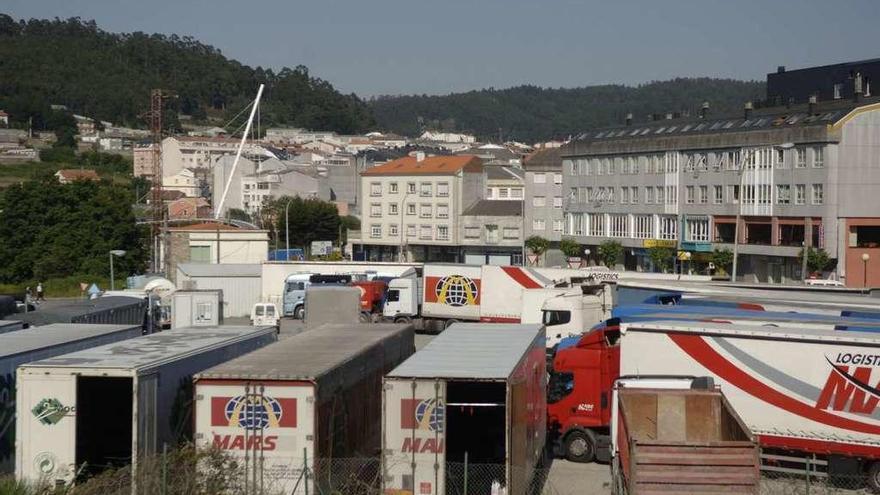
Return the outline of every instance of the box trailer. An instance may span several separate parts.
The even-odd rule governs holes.
[[[378,456],[380,449],[382,377],[414,352],[414,333],[411,325],[383,324],[369,325],[351,324],[347,325],[327,325],[289,338],[195,375],[197,444],[221,449],[240,459],[248,482],[257,481],[265,493],[317,493],[314,486],[317,481],[352,476],[350,471],[333,472],[334,464],[326,460]],[[301,479],[306,464],[314,472],[314,477]]]
[[[875,333],[810,329],[793,326],[763,327],[703,322],[683,322],[660,321],[624,324],[620,328],[620,374],[650,376],[708,376],[713,378],[741,418],[758,440],[765,453],[816,458],[826,461],[829,475],[868,475],[868,482],[875,490],[880,488],[880,417],[877,410],[880,397],[877,386],[880,363],[880,340]]]
[[[20,321],[12,320],[0,320],[0,334],[14,331],[24,329],[24,323]]]
[[[328,324],[352,324],[361,321],[360,302],[361,292],[358,288],[347,286],[311,286],[306,290],[304,319],[305,327],[309,329]]]
[[[22,364],[65,354],[79,350],[141,336],[141,325],[116,325],[72,324],[66,323],[48,325],[11,332],[0,335],[0,473],[12,473],[14,469],[15,454],[16,382],[16,369]]]
[[[225,326],[176,329],[36,361],[20,366],[17,374],[16,409],[19,420],[16,425],[16,476],[21,479],[48,481],[54,483],[73,481],[76,472],[93,473],[108,466],[131,463],[136,470],[138,457],[154,453],[165,444],[171,446],[192,436],[192,377],[195,373],[276,341],[275,327]]]
[[[546,427],[545,331],[543,325],[456,323],[386,376],[383,389],[383,476],[385,493],[437,495],[460,492],[466,476],[464,462],[472,467],[468,493],[489,493],[493,481],[505,487],[510,495],[524,495],[543,457]]]

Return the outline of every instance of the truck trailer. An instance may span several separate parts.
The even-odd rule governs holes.
[[[240,459],[246,478],[245,483],[257,481],[264,491],[272,493],[317,493],[313,484],[350,476],[350,472],[334,473],[332,459],[378,456],[380,451],[382,377],[415,352],[412,325],[383,324],[371,325],[328,325],[297,335],[217,366],[195,376],[197,444],[221,449]],[[302,468],[307,464],[314,474],[305,478]]]
[[[142,330],[140,325],[116,325],[72,324],[67,323],[47,325],[8,333],[0,335],[0,473],[6,474],[14,472],[15,457],[16,407],[16,371],[19,365],[33,361],[50,358],[79,350],[141,336]]]
[[[118,342],[32,362],[19,366],[17,376],[16,410],[19,420],[16,424],[16,478],[55,484],[72,482],[77,474],[92,475],[108,466],[131,463],[136,470],[139,457],[155,453],[165,445],[171,447],[192,437],[192,377],[195,373],[276,341],[275,327],[247,327],[225,326],[216,328],[202,327],[177,329]]]
[[[486,324],[456,323],[385,377],[383,391],[383,427],[382,466],[385,493],[440,495],[462,491],[467,478],[464,462],[473,469],[468,493],[489,493],[492,483],[499,483],[511,495],[525,495],[543,458],[546,428],[546,402],[545,331],[541,324]]]

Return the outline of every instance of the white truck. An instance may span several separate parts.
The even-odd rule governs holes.
[[[544,322],[548,327],[547,346],[552,347],[560,339],[571,334],[579,334],[611,316],[613,293],[609,285],[595,282],[591,274],[575,270],[528,268],[513,266],[428,264],[423,267],[423,277],[408,276],[390,280],[383,312],[383,318],[397,322],[415,322],[420,329],[439,331],[459,321],[498,323]]]
[[[649,321],[621,325],[620,352],[620,376],[662,377],[705,376],[713,378],[733,408],[756,438],[765,456],[776,455],[775,461],[785,463],[797,458],[810,458],[814,468],[819,467],[829,475],[866,476],[873,490],[880,490],[880,392],[877,385],[880,365],[880,339],[876,333],[812,329],[796,326],[762,327],[702,322]],[[803,464],[795,472],[804,472]]]
[[[458,323],[452,326],[404,362],[385,377],[383,391],[383,440],[382,451],[383,493],[433,495],[452,493],[490,493],[495,482],[510,495],[525,495],[543,458],[546,434],[546,387],[544,329],[542,325]]]

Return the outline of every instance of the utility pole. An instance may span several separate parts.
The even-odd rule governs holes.
[[[152,137],[152,180],[151,201],[152,221],[150,225],[151,233],[150,237],[151,245],[151,271],[155,273],[163,269],[160,260],[161,253],[160,242],[162,230],[165,225],[165,212],[163,200],[162,179],[163,175],[162,170],[161,150],[162,134],[162,121],[163,101],[166,96],[161,89],[152,89],[150,109],[147,116]],[[168,253],[163,253],[166,258]]]

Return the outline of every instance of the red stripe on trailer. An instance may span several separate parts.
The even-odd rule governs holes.
[[[685,352],[707,369],[711,371],[721,378],[747,393],[765,402],[797,415],[813,421],[835,427],[858,432],[876,435],[880,434],[880,426],[874,425],[853,420],[833,414],[802,402],[786,395],[768,386],[763,382],[740,369],[717,352],[700,336],[676,334],[668,334],[670,338]]]
[[[520,318],[504,317],[481,317],[479,322],[488,323],[519,323],[521,322]]]
[[[774,448],[818,454],[830,454],[847,455],[855,457],[875,458],[880,458],[880,448],[877,446],[856,444],[822,440],[808,439],[797,437],[789,437],[773,435],[762,435],[757,435],[761,447],[768,448]]]
[[[738,309],[758,311],[765,311],[765,309],[762,305],[751,303],[738,303],[737,306]]]
[[[500,268],[510,277],[524,288],[529,289],[542,288],[543,286],[530,277],[522,268],[509,266],[505,266]]]

